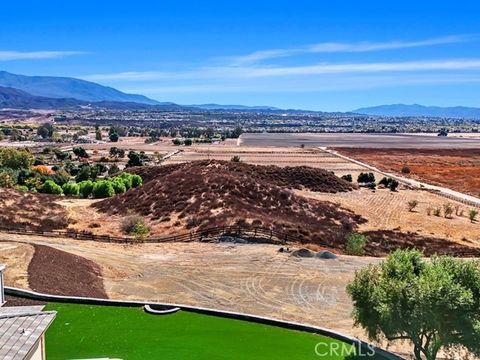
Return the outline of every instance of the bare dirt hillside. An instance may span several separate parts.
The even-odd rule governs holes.
[[[222,161],[194,161],[196,162],[151,168],[145,168],[136,170],[145,180],[145,184],[122,195],[91,204],[100,211],[112,215],[127,215],[134,212],[147,218],[154,224],[168,223],[179,232],[190,230],[238,224],[251,224],[284,232],[297,237],[302,242],[316,243],[328,247],[337,247],[344,242],[345,233],[354,229],[364,220],[360,217],[331,203],[307,198],[293,193],[290,189],[303,188],[318,192],[344,192],[352,190],[351,184],[338,178],[324,170],[304,167],[294,168],[281,168],[273,166],[260,166]]]
[[[68,221],[67,212],[64,207],[55,202],[59,198],[53,195],[26,193],[11,189],[6,189],[2,188],[0,191],[0,226],[28,228],[37,231],[46,231],[56,229],[65,229],[68,225]]]

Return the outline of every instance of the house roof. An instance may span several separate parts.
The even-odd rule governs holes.
[[[0,308],[0,359],[11,360],[24,359],[26,355],[30,352],[39,339],[51,324],[57,313],[50,311],[42,312],[43,306],[22,306],[20,307],[4,307]]]

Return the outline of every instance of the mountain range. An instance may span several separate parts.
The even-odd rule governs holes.
[[[0,71],[0,86],[10,88],[21,90],[31,95],[48,98],[62,98],[60,99],[72,98],[83,101],[92,102],[108,101],[123,102],[132,102],[153,105],[157,105],[160,103],[142,95],[124,93],[111,87],[103,86],[96,83],[74,78],[45,76],[29,76],[13,74],[5,71]]]
[[[294,114],[305,113],[311,113],[320,114],[320,111],[297,110],[291,109],[287,110],[269,106],[222,105],[218,104],[181,105],[170,102],[160,102],[142,95],[125,93],[111,87],[104,86],[96,83],[74,78],[45,76],[29,76],[13,74],[5,71],[0,71],[0,108],[39,109],[58,109],[88,107],[118,109],[144,109],[181,110],[185,111],[199,109],[204,110],[268,112],[272,113],[281,112]],[[359,108],[348,114],[362,114],[366,115],[399,117],[412,116],[462,118],[480,119],[480,108],[466,107],[446,107],[398,104]]]
[[[362,108],[352,111],[354,113],[369,115],[382,116],[404,117],[409,116],[436,117],[463,118],[480,119],[480,108],[458,106],[454,107],[425,106],[417,104],[410,105],[400,104],[393,104],[391,105],[384,105]]]

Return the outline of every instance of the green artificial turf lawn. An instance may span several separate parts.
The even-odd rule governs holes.
[[[101,358],[115,358],[127,360],[161,359],[165,360],[192,359],[241,359],[282,360],[320,359],[324,360],[344,359],[344,356],[319,356],[314,353],[317,342],[346,344],[323,336],[254,323],[180,311],[170,315],[153,315],[145,313],[142,308],[136,308],[49,303],[45,310],[57,310],[57,316],[46,334],[46,353],[49,360]]]

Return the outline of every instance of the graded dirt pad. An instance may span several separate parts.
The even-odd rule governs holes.
[[[378,258],[361,258],[342,256],[335,260],[325,260],[314,258],[299,258],[287,253],[278,252],[279,246],[260,244],[250,245],[202,243],[173,243],[128,245],[101,243],[68,239],[52,239],[36,236],[25,236],[0,234],[0,239],[30,241],[91,260],[101,267],[106,291],[109,298],[153,301],[184,304],[246,313],[311,324],[325,327],[366,338],[361,329],[354,328],[350,314],[353,307],[344,287],[353,277],[354,271],[369,264],[380,262]],[[58,278],[56,286],[63,287],[64,278]]]
[[[447,187],[457,191],[470,194],[476,196],[480,196],[480,142],[477,140],[477,148],[467,149],[417,149],[413,148],[409,149],[381,148],[376,149],[372,148],[368,149],[362,148],[335,148],[335,150],[344,155],[374,166],[385,171],[397,173],[407,177],[433,184]],[[410,168],[410,174],[402,174],[401,171],[404,166]]]
[[[201,229],[239,224],[249,224],[275,230],[295,237],[302,242],[320,244],[324,246],[337,248],[343,243],[345,232],[350,231],[362,221],[361,217],[327,202],[312,200],[294,194],[288,188],[305,188],[317,191],[336,192],[344,192],[352,189],[352,185],[323,170],[303,167],[295,169],[270,166],[258,166],[240,163],[213,161],[201,161],[189,163],[165,166],[153,169],[156,175],[139,188],[131,190],[124,194],[92,204],[94,208],[111,215],[126,215],[136,213],[148,218],[152,223],[154,231],[161,235],[166,232],[181,233],[195,229]],[[140,168],[139,173],[149,170]],[[173,219],[177,220],[172,226]]]
[[[11,189],[4,189],[3,187],[0,191],[0,226],[27,228],[37,231],[45,231],[57,229],[65,229],[68,225],[67,212],[63,207],[55,202],[58,198],[57,196],[42,194],[27,193]]]
[[[87,296],[85,297],[107,298],[103,283],[101,269],[96,263],[83,257],[42,245],[33,245],[35,250],[33,257],[28,267],[28,277],[29,287],[35,291],[56,295]]]

